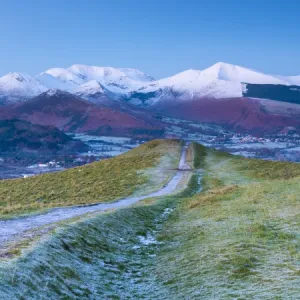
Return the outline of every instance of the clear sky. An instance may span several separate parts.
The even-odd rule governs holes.
[[[0,76],[10,71],[19,71],[34,75],[52,67],[65,67],[77,63],[104,66],[137,68],[157,78],[171,75],[189,68],[202,69],[220,61],[241,65],[269,73],[285,75],[300,75],[300,0],[247,0],[218,0],[184,0],[66,0],[0,0]]]

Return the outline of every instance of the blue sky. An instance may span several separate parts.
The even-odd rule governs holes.
[[[280,1],[274,0],[228,1],[158,0],[145,1],[141,0],[88,0],[84,1],[76,0],[69,1],[53,0],[0,0],[0,76],[10,71],[20,71],[33,75],[52,67],[65,67],[77,63],[105,66],[137,68],[157,78],[171,75],[189,68],[203,69],[219,61],[242,65],[273,74],[292,75],[300,74],[300,1]]]

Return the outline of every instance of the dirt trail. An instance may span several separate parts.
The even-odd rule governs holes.
[[[80,206],[68,207],[52,209],[52,210],[44,214],[40,214],[14,219],[0,221],[0,245],[9,242],[17,240],[27,231],[36,229],[42,226],[51,224],[83,215],[83,214],[95,212],[99,212],[111,209],[116,209],[126,207],[144,199],[148,198],[168,195],[176,191],[176,189],[184,174],[183,170],[188,170],[189,166],[186,162],[187,145],[185,145],[182,150],[178,170],[174,176],[164,187],[157,191],[144,196],[130,197],[119,200],[115,202],[95,204],[96,205]]]

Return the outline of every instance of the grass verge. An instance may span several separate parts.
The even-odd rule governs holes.
[[[18,215],[43,210],[54,207],[78,205],[79,204],[88,204],[109,201],[128,196],[140,189],[143,190],[143,187],[151,185],[151,173],[146,175],[145,170],[158,166],[165,157],[173,157],[178,158],[180,150],[180,142],[177,140],[155,140],[117,157],[60,172],[40,175],[28,178],[17,179],[0,181],[0,218],[7,218],[13,215]],[[172,166],[164,165],[164,167],[174,167]],[[172,160],[167,160],[167,162],[172,162]]]

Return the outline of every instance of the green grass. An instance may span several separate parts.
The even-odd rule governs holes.
[[[202,165],[204,169],[204,192],[185,199],[178,207],[160,234],[160,239],[164,244],[158,257],[156,271],[159,275],[159,281],[169,289],[169,299],[177,299],[184,298],[187,294],[189,299],[297,299],[300,292],[299,286],[300,282],[300,236],[299,232],[300,222],[300,165],[298,164],[247,159],[207,149]]]
[[[156,140],[145,144],[127,153],[114,158],[102,161],[56,173],[45,174],[27,178],[0,181],[0,218],[8,217],[55,207],[111,201],[120,198],[128,196],[147,185],[151,180],[151,176],[146,174],[145,170],[159,165],[166,155],[176,161],[179,159],[180,143],[178,140]],[[172,166],[164,166],[171,168]]]
[[[156,280],[155,270],[156,258],[160,244],[143,245],[140,238],[146,238],[149,234],[155,238],[156,232],[160,231],[167,217],[163,214],[166,210],[175,206],[178,199],[182,196],[191,195],[195,183],[191,182],[187,191],[177,198],[169,197],[130,207],[112,212],[104,213],[68,224],[59,229],[32,250],[28,250],[16,259],[0,263],[0,299],[7,299],[131,299],[163,299],[168,297],[168,290]]]
[[[205,158],[207,150],[206,149],[204,146],[197,143],[192,143],[193,155],[193,167],[196,168],[202,168],[204,165]]]
[[[0,279],[3,297],[38,299],[41,295],[46,298],[55,299],[59,298],[86,299],[92,298],[115,299],[298,299],[300,292],[300,176],[300,165],[296,164],[250,160],[201,147],[193,146],[193,151],[189,151],[189,163],[203,168],[203,192],[195,194],[198,189],[198,172],[192,175],[187,189],[178,195],[156,199],[151,199],[141,202],[135,206],[89,218],[78,223],[71,224],[55,233],[48,241],[44,242],[34,250],[13,261],[0,265]],[[159,243],[151,245],[143,245],[139,237],[146,238],[150,233]],[[164,216],[164,212],[172,207],[169,217]]]

